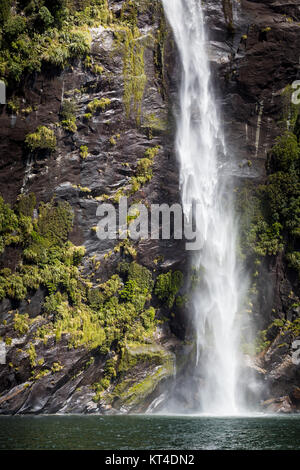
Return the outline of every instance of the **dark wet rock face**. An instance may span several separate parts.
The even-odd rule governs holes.
[[[100,203],[130,188],[131,179],[136,175],[137,163],[149,149],[159,148],[153,164],[153,178],[131,195],[130,202],[142,201],[148,205],[180,202],[179,171],[174,150],[174,114],[180,70],[170,31],[166,28],[161,8],[154,2],[139,2],[145,6],[140,8],[137,19],[144,60],[144,83],[133,83],[134,90],[142,86],[141,96],[132,95],[128,105],[128,81],[132,79],[126,72],[126,49],[113,26],[91,28],[92,41],[89,62],[102,68],[99,74],[83,60],[77,60],[62,72],[53,73],[43,72],[26,77],[21,92],[24,102],[34,110],[28,114],[9,114],[6,107],[1,106],[0,123],[0,191],[6,202],[14,204],[19,194],[34,192],[38,202],[54,199],[68,202],[74,210],[75,220],[70,241],[87,249],[81,268],[82,275],[94,275],[91,283],[104,282],[115,273],[121,258],[119,253],[107,256],[116,246],[116,241],[99,241],[93,229],[98,223],[96,212]],[[14,332],[12,312],[27,313],[38,328],[44,326],[43,305],[47,291],[40,287],[26,300],[18,302],[5,298],[0,304],[0,334],[12,338],[12,344],[6,344],[6,364],[0,365],[0,413],[77,413],[145,411],[173,377],[176,353],[184,369],[182,342],[190,333],[190,320],[184,308],[177,307],[171,312],[154,299],[160,316],[169,315],[168,326],[159,326],[152,346],[145,345],[143,349],[127,348],[128,368],[118,389],[110,386],[100,400],[96,401],[93,385],[103,379],[106,363],[110,356],[81,347],[70,350],[67,334],[59,341],[35,342],[31,329],[22,336]],[[239,185],[249,180],[259,184],[265,180],[267,154],[282,131],[285,103],[282,94],[284,89],[299,77],[300,15],[298,1],[249,1],[220,0],[205,2],[213,80],[220,111],[223,117],[228,153],[237,157],[231,169]],[[267,410],[286,412],[299,408],[299,367],[292,362],[292,345],[294,337],[279,338],[277,329],[270,334],[270,347],[258,360],[258,374],[267,385],[264,398]],[[297,285],[283,258],[279,256],[268,259],[265,269],[266,284],[259,287],[257,310],[253,313],[260,328],[266,328],[274,319],[274,310],[292,322],[300,313],[289,308],[290,291],[297,293]],[[185,273],[188,262],[183,243],[176,241],[143,240],[136,245],[137,261],[152,271],[154,279],[160,272],[179,269]],[[55,131],[57,146],[55,153],[31,155],[24,144],[26,135],[43,125]],[[61,112],[67,100],[75,102],[76,132],[70,132],[61,126]],[[20,261],[21,253],[12,249],[0,257],[1,268],[10,267],[13,271]],[[32,378],[32,368],[25,349],[30,342],[34,342],[38,361],[43,359],[35,371],[39,378]],[[121,15],[124,1],[109,1],[110,7],[118,19]],[[95,100],[106,100],[106,104],[91,113],[89,106]],[[87,147],[87,155],[82,155],[82,147]]]

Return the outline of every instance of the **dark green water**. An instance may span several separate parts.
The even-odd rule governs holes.
[[[116,450],[176,450],[222,449],[257,450],[265,449],[288,450],[300,450],[300,414],[286,417],[282,416],[274,417],[269,416],[259,417],[225,418],[170,416],[76,416],[0,417],[0,449],[93,449]]]

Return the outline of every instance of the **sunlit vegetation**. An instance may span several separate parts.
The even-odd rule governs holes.
[[[110,105],[111,101],[109,98],[106,98],[104,97],[100,99],[95,99],[87,105],[87,114],[91,114],[92,115],[101,111],[103,111]]]
[[[45,126],[39,126],[35,132],[28,134],[24,142],[31,152],[41,151],[45,151],[54,152],[56,148],[57,141],[53,130]]]
[[[24,74],[41,71],[44,66],[56,67],[61,69],[81,57],[86,57],[90,51],[91,36],[88,27],[99,24],[108,25],[112,20],[112,15],[109,10],[107,0],[94,0],[75,3],[67,0],[25,0],[18,2],[17,7],[14,11],[10,8],[12,4],[10,0],[2,0],[0,11],[0,22],[3,28],[3,33],[1,37],[1,43],[2,53],[0,63],[0,77],[10,84],[20,82]],[[95,73],[100,73],[100,69],[96,68]]]
[[[13,209],[0,198],[0,229],[2,252],[9,246],[19,248],[22,252],[22,260],[13,273],[8,267],[0,271],[0,288],[1,298],[8,297],[17,301],[25,300],[36,290],[41,287],[46,295],[44,303],[41,307],[41,314],[47,323],[37,327],[27,314],[14,313],[13,326],[17,336],[26,335],[30,330],[33,337],[26,350],[32,368],[39,366],[35,343],[42,341],[46,344],[49,337],[54,337],[56,342],[61,341],[63,335],[67,336],[69,348],[85,347],[91,350],[96,350],[105,355],[113,349],[119,355],[128,342],[146,343],[152,337],[157,325],[156,312],[151,303],[155,283],[151,271],[135,262],[125,261],[132,254],[120,247],[125,258],[119,265],[118,274],[114,274],[107,281],[94,285],[81,276],[78,268],[85,253],[83,247],[77,247],[68,241],[68,236],[72,228],[73,214],[68,203],[41,203],[37,208],[37,217],[33,217],[33,212],[36,206],[35,195],[21,196]],[[182,283],[182,274],[178,272],[159,276],[155,288],[155,292],[159,299],[171,306]],[[113,368],[114,364],[107,363],[105,375],[97,390],[103,390],[114,377]],[[61,370],[59,365],[53,365],[52,373]],[[7,344],[11,343],[11,338],[6,337]]]

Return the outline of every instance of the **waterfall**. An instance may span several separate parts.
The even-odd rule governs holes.
[[[233,415],[238,413],[240,393],[238,382],[240,361],[239,346],[239,298],[241,291],[236,255],[237,231],[232,199],[233,189],[227,169],[229,157],[226,153],[222,130],[212,89],[210,68],[208,57],[204,17],[200,0],[163,0],[165,13],[174,35],[180,58],[182,70],[177,121],[176,147],[180,168],[180,178],[182,203],[188,217],[191,205],[196,202],[196,221],[201,243],[200,249],[194,252],[193,264],[200,274],[200,282],[193,292],[192,299],[196,335],[197,350],[193,381],[197,386],[194,392],[196,402],[193,406],[194,412],[222,415]]]

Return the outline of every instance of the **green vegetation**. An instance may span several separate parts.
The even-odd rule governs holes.
[[[122,351],[117,371],[118,383],[111,393],[104,397],[109,402],[117,401],[121,404],[127,404],[133,406],[151,393],[162,379],[168,377],[173,374],[174,368],[174,358],[172,354],[162,348],[152,344],[148,345],[136,343],[128,343],[126,347]],[[146,369],[151,371],[146,378],[139,379],[135,371],[138,371],[139,367]],[[101,393],[95,397],[95,402],[103,397]]]
[[[115,34],[116,40],[116,50],[121,50],[123,54],[124,93],[123,98],[126,113],[129,118],[133,112],[137,125],[141,123],[141,105],[147,80],[144,63],[144,52],[147,41],[151,40],[150,36],[146,38],[142,37],[137,24],[138,12],[147,10],[157,9],[157,2],[147,2],[147,6],[144,2],[134,2],[130,0],[123,2],[120,18]]]
[[[104,98],[104,97],[99,100],[97,98],[88,104],[87,108],[88,114],[90,114],[92,115],[100,111],[103,111],[110,105],[111,101],[109,98]]]
[[[114,357],[113,359],[108,359],[105,365],[104,374],[104,376],[101,381],[93,385],[93,388],[95,392],[95,395],[93,399],[96,403],[97,402],[101,399],[103,391],[104,391],[110,386],[111,380],[115,378],[117,376],[116,367],[117,365]]]
[[[34,344],[31,341],[28,346],[27,352],[32,369],[33,368],[37,365],[36,361],[37,357],[37,355]]]
[[[277,335],[283,336],[287,333],[290,333],[292,336],[292,341],[300,335],[300,318],[298,318],[293,321],[282,319],[275,319],[268,327],[268,328],[259,332],[254,345],[255,353],[259,354],[261,352],[266,350],[270,346],[271,342],[268,338],[269,331],[276,327],[277,331]]]
[[[153,176],[152,169],[154,163],[154,159],[158,154],[161,146],[157,146],[148,149],[145,153],[145,158],[140,159],[137,161],[137,165],[135,175],[130,178],[129,184],[127,187],[119,189],[111,196],[103,195],[97,200],[105,200],[109,199],[113,202],[118,203],[121,197],[126,196],[131,196],[138,192],[142,186],[151,180]]]
[[[17,312],[15,315],[14,320],[14,328],[20,335],[21,336],[25,334],[29,331],[30,322],[28,314],[26,314],[22,315]]]
[[[12,2],[12,0],[2,0],[1,4],[0,5],[0,25],[3,25],[8,20],[10,13]]]
[[[76,104],[74,100],[65,100],[62,105],[61,112],[60,110],[61,123],[62,127],[66,130],[71,133],[75,133],[77,131],[76,120]]]
[[[90,26],[109,23],[111,15],[108,9],[107,0],[93,0],[81,2],[72,2],[68,0],[59,0],[53,1],[47,0],[25,1],[19,2],[13,10],[10,9],[11,1],[3,0],[0,7],[0,22],[3,26],[3,32],[1,36],[1,46],[2,52],[0,62],[0,78],[5,79],[11,86],[16,82],[20,82],[25,73],[40,72],[43,66],[49,65],[62,69],[73,61],[86,56],[90,50],[91,37],[88,28]]]
[[[84,62],[84,64],[85,68],[89,70],[95,74],[96,75],[101,75],[104,71],[104,69],[101,65],[97,64],[93,64],[92,59],[90,56],[87,56]]]
[[[292,132],[286,132],[282,137],[278,138],[269,156],[268,163],[268,170],[269,174],[266,184],[254,189],[250,184],[246,185],[240,190],[238,198],[238,205],[241,216],[241,224],[242,232],[241,237],[243,254],[258,258],[274,255],[283,250],[291,266],[297,270],[299,257],[296,248],[300,233],[300,148],[297,138]]]
[[[123,241],[113,250],[121,260],[117,274],[101,280],[95,274],[87,275],[84,266],[80,265],[85,252],[84,248],[74,246],[68,239],[73,226],[73,211],[67,203],[53,201],[37,204],[34,194],[20,196],[13,208],[0,197],[0,251],[5,262],[6,254],[17,253],[14,267],[0,269],[0,299],[9,298],[16,309],[21,301],[29,301],[38,289],[45,295],[38,320],[30,319],[28,314],[20,314],[17,309],[13,311],[9,323],[13,326],[9,336],[5,337],[6,344],[11,345],[16,337],[28,334],[30,341],[24,350],[33,369],[31,380],[38,380],[52,373],[58,373],[63,367],[58,361],[44,368],[44,359],[39,357],[42,343],[46,345],[49,338],[58,342],[64,339],[70,348],[84,348],[95,351],[95,357],[100,354],[106,360],[103,378],[94,388],[98,395],[119,378],[126,368],[125,352],[128,344],[144,345],[150,343],[157,326],[156,311],[151,302],[155,283],[151,271],[132,260],[137,257],[136,247],[128,240]],[[23,101],[21,90],[17,87],[28,76],[42,71],[56,73],[82,59],[82,66],[97,76],[105,72],[101,64],[95,64],[89,55],[91,38],[89,27],[112,25],[115,33],[116,45],[121,47],[123,55],[124,83],[124,104],[128,118],[133,115],[139,124],[141,119],[141,104],[147,79],[144,68],[144,50],[148,41],[154,41],[153,37],[143,38],[137,26],[139,11],[152,11],[160,2],[132,1],[123,2],[120,16],[110,11],[107,0],[27,0],[12,2],[5,0],[0,5],[0,45],[1,49],[0,66],[0,79],[4,79],[9,86],[9,94],[15,88],[19,94],[10,98],[7,108],[12,114],[27,115],[37,108]],[[153,147],[148,150],[132,169],[135,173],[125,190],[126,194],[132,195],[152,179],[154,158],[158,155],[159,147]],[[57,144],[54,125],[49,127],[42,125],[26,136],[25,143],[29,152],[46,154],[55,152]],[[55,124],[74,134],[77,128],[76,89],[66,93],[59,113],[60,123]],[[157,282],[156,290],[159,300],[173,305],[180,283],[177,273],[173,273],[168,292],[162,293],[161,280]],[[107,96],[88,102],[83,120],[87,122],[96,114],[105,111],[112,103]],[[152,365],[165,367],[166,362],[162,352],[136,353],[135,365],[142,359]],[[82,159],[88,157],[88,147],[82,144],[78,150]],[[110,137],[110,145],[116,146],[121,135],[117,134]],[[80,192],[90,193],[91,189],[78,186]],[[150,119],[151,123],[159,127],[161,123]],[[113,256],[112,249],[106,256]],[[158,376],[166,372],[159,370]]]
[[[83,121],[87,122],[93,117],[92,113],[85,113],[83,117]]]
[[[0,297],[9,297],[18,300],[24,300],[31,290],[35,290],[41,285],[47,287],[49,291],[56,291],[61,285],[71,297],[75,297],[73,278],[76,278],[77,267],[85,251],[80,247],[74,247],[67,239],[72,226],[73,215],[70,206],[65,203],[41,203],[39,207],[39,215],[37,219],[32,218],[35,201],[34,195],[21,196],[13,211],[0,197],[0,244],[3,253],[7,246],[18,247],[22,250],[23,256],[22,262],[17,266],[16,272],[12,273],[9,268],[5,268],[0,271]],[[15,330],[24,330],[26,317],[16,314],[15,319]]]
[[[80,148],[80,156],[82,159],[86,159],[87,158],[89,153],[88,152],[88,147],[84,145],[83,144]]]
[[[44,126],[39,126],[35,132],[28,134],[25,140],[25,143],[31,152],[40,151],[45,151],[54,152],[56,148],[57,141],[55,136],[54,131]]]
[[[20,111],[20,104],[19,100],[15,97],[12,98],[12,99],[7,102],[7,108],[9,112],[13,114],[18,115]]]
[[[141,39],[141,35],[139,29],[134,24],[129,27],[126,27],[116,34],[117,40],[117,48],[121,47],[123,51],[123,63],[124,85],[124,104],[127,117],[130,117],[131,111],[132,109],[139,125],[141,118],[141,104],[147,79],[144,68],[144,45]]]
[[[153,138],[153,134],[165,132],[168,128],[168,124],[166,119],[163,119],[157,116],[153,113],[150,113],[143,116],[142,125],[142,129],[143,127],[146,131],[150,140]]]
[[[276,139],[275,144],[268,155],[267,168],[268,175],[264,185],[257,187],[253,183],[249,182],[238,191],[237,203],[241,222],[241,253],[252,270],[253,283],[249,292],[250,298],[257,293],[258,278],[263,274],[264,259],[281,254],[295,279],[300,283],[300,257],[299,248],[300,226],[300,158],[299,129],[299,109],[286,103],[287,107],[284,111],[284,118],[282,124],[289,129]],[[266,329],[259,332],[254,345],[248,345],[253,353],[259,353],[267,349],[273,340],[274,326],[278,329],[277,335],[282,335],[288,332],[295,337],[300,334],[299,318],[292,322],[282,319],[277,319]],[[248,302],[251,309],[246,311],[252,313],[252,302]],[[291,295],[290,304],[297,298]],[[286,90],[287,95],[290,90]]]
[[[157,147],[149,148],[145,153],[145,158],[138,160],[137,164],[136,175],[131,178],[130,183],[131,185],[129,191],[129,195],[133,195],[135,193],[139,190],[141,186],[145,184],[151,180],[153,176],[152,169],[154,163],[154,159],[157,155],[159,151],[160,147],[156,146]]]
[[[15,332],[21,336],[31,331],[34,340],[28,345],[27,352],[32,369],[38,366],[35,344],[40,341],[47,342],[48,337],[54,337],[56,341],[60,341],[63,335],[67,335],[69,348],[85,347],[92,350],[97,349],[104,355],[113,349],[118,355],[129,341],[142,343],[152,337],[156,327],[155,310],[150,304],[154,286],[152,274],[148,269],[135,262],[124,262],[120,264],[119,274],[113,275],[105,282],[95,285],[80,275],[79,265],[84,254],[84,248],[72,245],[68,240],[68,235],[72,228],[73,216],[70,206],[65,203],[40,203],[38,210],[38,217],[32,218],[36,202],[33,194],[21,196],[13,210],[0,198],[0,230],[2,251],[8,246],[18,247],[22,252],[22,258],[14,273],[6,267],[0,271],[0,290],[1,298],[8,297],[19,301],[25,299],[41,286],[47,293],[41,313],[47,321],[40,327],[35,326],[35,322],[30,320],[27,314],[15,313],[13,323]],[[109,382],[115,378],[115,364],[107,362],[105,376],[97,390],[108,388]],[[127,251],[120,247],[120,253],[124,258],[128,256]],[[60,370],[59,366],[53,365],[52,372]],[[174,272],[173,280],[176,284],[177,277]],[[11,338],[4,338],[7,343],[11,342]]]
[[[170,271],[168,273],[159,275],[156,284],[155,289],[155,293],[159,299],[165,302],[169,308],[173,307],[176,297],[179,291],[183,284],[183,274],[179,271],[174,272]]]

